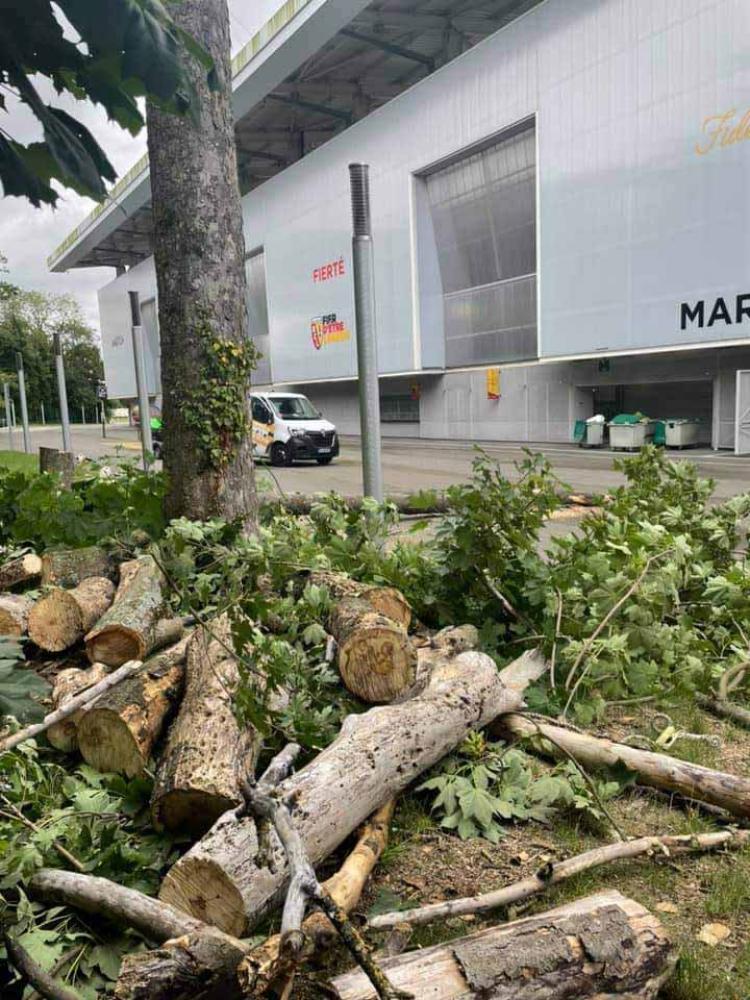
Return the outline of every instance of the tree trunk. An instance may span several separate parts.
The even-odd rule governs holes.
[[[167,475],[166,513],[170,517],[242,519],[248,527],[255,522],[256,503],[249,421],[249,378],[239,362],[247,345],[245,254],[231,99],[230,39],[227,0],[183,0],[171,13],[177,25],[189,33],[213,58],[216,88],[209,88],[205,71],[196,61],[191,70],[197,95],[196,121],[148,106],[147,119],[162,366],[164,467]]]
[[[228,619],[223,617],[211,623],[211,634],[201,627],[188,644],[185,693],[178,716],[171,728],[167,744],[158,765],[152,798],[152,820],[156,828],[189,833],[195,837],[204,834],[222,814],[241,802],[238,783],[239,773],[251,772],[260,746],[260,736],[255,729],[240,730],[232,710],[232,699],[239,680],[238,664],[231,654],[231,631]]]
[[[42,575],[41,582],[43,586],[55,586],[68,589],[75,587],[85,579],[91,577],[105,577],[117,581],[117,568],[115,562],[109,553],[96,545],[79,549],[69,549],[49,550],[42,556]]]
[[[515,714],[511,714],[499,720],[498,728],[502,733],[524,738],[538,738],[544,753],[564,760],[568,754],[587,768],[609,768],[621,763],[634,772],[638,783],[670,791],[723,808],[737,816],[750,817],[750,779],[718,771],[677,759],[665,754],[641,750],[633,747]]]
[[[656,917],[638,903],[613,890],[589,896],[546,913],[487,929],[446,944],[409,952],[382,963],[391,984],[415,997],[442,1000],[491,997],[495,1000],[565,1000],[591,998],[610,1000],[625,996],[640,1000],[653,1000],[674,968],[676,957],[664,929]],[[377,995],[362,972],[355,970],[333,979],[333,995],[343,1000],[370,1000]]]
[[[55,679],[52,695],[53,709],[61,708],[82,690],[96,684],[108,674],[108,668],[103,664],[95,664],[88,669],[70,668],[61,671]],[[77,734],[78,724],[82,714],[81,709],[61,721],[50,726],[47,732],[47,738],[51,745],[61,751],[71,753],[78,749],[78,738]]]
[[[29,584],[36,581],[40,578],[42,569],[42,559],[33,553],[29,553],[4,563],[0,568],[0,592],[5,592],[17,586]]]
[[[100,698],[78,721],[77,736],[80,751],[84,760],[98,771],[119,773],[131,778],[142,774],[150,759],[152,752],[181,696],[184,682],[184,664],[188,642],[190,637],[186,636],[175,645],[152,657],[139,672]]]
[[[162,574],[152,556],[148,555],[121,564],[120,582],[111,606],[86,636],[86,650],[91,662],[101,662],[114,667],[133,659],[144,660],[149,653],[170,641],[177,641],[182,635],[182,623],[175,619],[165,619],[166,607],[162,589],[164,582]]]
[[[25,635],[27,631],[29,614],[34,603],[32,599],[24,595],[8,594],[0,594],[0,635],[16,637]]]
[[[66,489],[71,489],[74,475],[76,462],[74,453],[61,451],[54,448],[39,446],[39,469],[41,474],[47,472],[59,475],[61,484]]]
[[[36,602],[29,614],[28,628],[29,636],[40,648],[48,652],[61,652],[76,644],[95,624],[111,605],[115,591],[114,584],[105,577],[91,577],[84,580],[75,588],[71,590],[56,588]]]
[[[313,865],[329,855],[362,821],[460,743],[470,730],[484,726],[498,715],[522,707],[525,686],[542,675],[547,666],[538,654],[527,653],[500,672],[490,657],[473,651],[454,656],[440,649],[422,649],[419,657],[434,664],[429,682],[419,695],[404,703],[375,708],[366,713],[347,717],[336,740],[304,769],[281,784],[280,792],[293,806],[293,819]],[[264,859],[258,859],[258,839],[254,820],[225,813],[211,831],[170,869],[162,885],[160,898],[239,937],[249,925],[257,923],[280,899],[287,884],[288,870],[284,853],[273,832]]]

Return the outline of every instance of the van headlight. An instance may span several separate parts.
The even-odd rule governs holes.
[[[290,434],[295,437],[299,437],[303,436],[307,433],[306,429],[302,428],[290,428]]]

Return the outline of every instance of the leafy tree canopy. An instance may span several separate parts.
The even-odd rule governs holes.
[[[50,0],[0,0],[0,110],[6,109],[2,89],[13,94],[29,107],[42,126],[43,141],[22,145],[0,126],[0,177],[5,195],[25,196],[36,206],[56,203],[58,195],[51,185],[53,180],[99,201],[106,196],[105,182],[115,180],[116,173],[101,147],[82,123],[63,109],[44,103],[32,79],[36,73],[49,79],[56,90],[102,105],[110,118],[135,135],[145,123],[135,98],[145,96],[162,107],[184,114],[196,106],[190,70],[194,58],[212,73],[212,61],[199,45],[174,23],[163,0],[56,0],[54,9]],[[67,26],[57,17],[55,7],[67,20]]]

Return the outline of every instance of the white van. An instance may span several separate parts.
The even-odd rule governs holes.
[[[328,465],[339,453],[339,442],[335,426],[321,416],[306,397],[300,394],[271,392],[267,393],[252,393],[252,436],[254,457],[269,459],[273,466],[291,465],[295,459],[314,459],[319,465]]]

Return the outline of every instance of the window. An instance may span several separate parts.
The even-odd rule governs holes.
[[[262,356],[258,359],[257,366],[252,376],[253,383],[260,385],[270,384],[272,380],[270,354],[270,343],[266,283],[265,254],[262,248],[248,255],[245,263],[247,287],[247,306],[249,335]]]
[[[282,417],[288,420],[315,419],[319,416],[318,412],[305,396],[291,396],[289,397],[281,397],[271,398],[271,404],[275,411]]]
[[[536,356],[536,251],[535,134],[533,124],[525,125],[490,146],[427,175],[425,179],[433,224],[443,289],[446,349],[446,363],[449,367],[526,359]]]
[[[420,419],[419,408],[419,400],[409,395],[390,395],[381,397],[380,404],[381,422],[413,422],[418,423]]]
[[[253,421],[263,424],[268,424],[274,422],[271,414],[263,402],[253,396],[252,401],[252,417]]]

